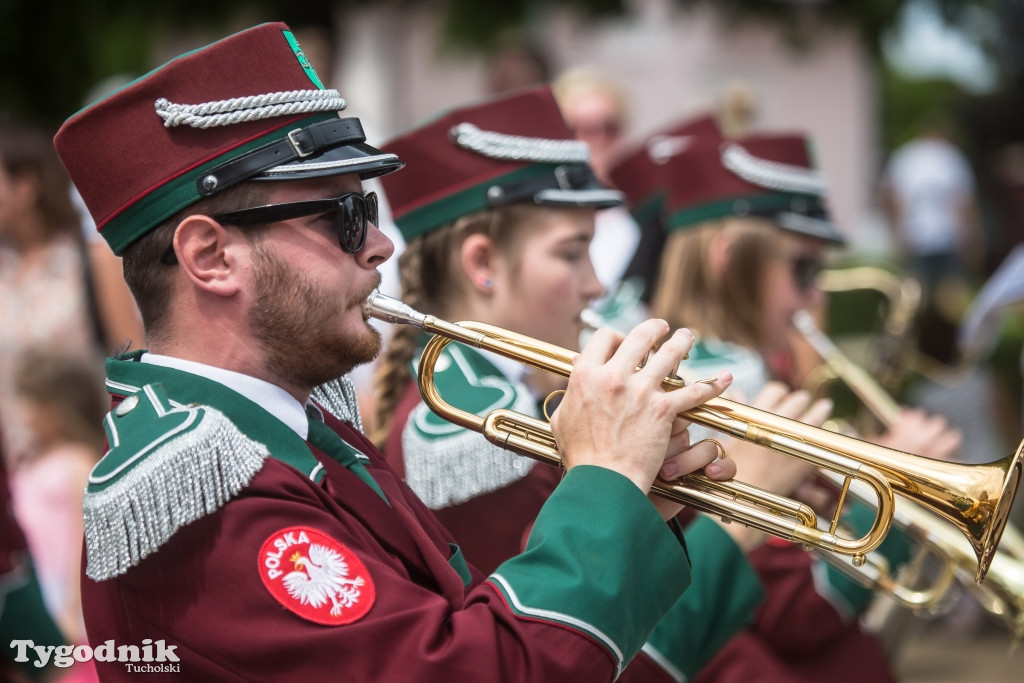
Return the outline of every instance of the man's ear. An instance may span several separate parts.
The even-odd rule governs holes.
[[[497,251],[493,241],[487,236],[482,234],[471,234],[462,243],[459,254],[462,267],[473,289],[479,293],[490,294],[493,288],[496,267]]]
[[[228,296],[236,294],[242,287],[240,268],[240,249],[246,246],[244,238],[236,231],[230,231],[212,218],[202,215],[191,215],[184,219],[176,229],[173,243],[180,268],[195,287],[217,295]]]

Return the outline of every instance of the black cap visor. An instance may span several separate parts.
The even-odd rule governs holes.
[[[275,181],[304,179],[353,173],[358,173],[363,180],[384,175],[401,169],[405,164],[394,154],[386,153],[364,142],[358,142],[328,149],[319,153],[267,169],[253,180],[270,180]]]
[[[487,202],[492,208],[514,203],[529,202],[540,205],[567,207],[591,207],[599,210],[624,205],[624,196],[621,192],[607,188],[596,179],[591,168],[586,164],[566,164],[553,167],[550,173],[518,183],[491,185],[487,191]]]
[[[821,216],[792,212],[779,212],[770,217],[778,227],[785,230],[820,239],[834,245],[841,246],[845,244],[846,240],[838,230],[836,226],[823,211]]]

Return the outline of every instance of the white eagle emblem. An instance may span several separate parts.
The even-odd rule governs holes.
[[[330,611],[332,616],[339,616],[343,609],[350,607],[357,602],[361,594],[360,587],[364,585],[364,579],[360,576],[353,579],[348,579],[349,567],[342,555],[332,549],[312,542],[309,547],[309,558],[296,552],[289,558],[296,569],[283,577],[282,581],[289,594],[303,604],[318,608],[330,601],[333,605]]]

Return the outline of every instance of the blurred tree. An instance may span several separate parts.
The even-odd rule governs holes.
[[[1,0],[0,9],[0,109],[54,126],[80,107],[84,97],[97,82],[118,73],[140,74],[154,67],[151,46],[162,37],[189,32],[218,35],[262,21],[283,20],[295,27],[303,25],[331,26],[335,18],[347,8],[366,7],[364,0],[249,0],[244,4],[234,0],[205,0],[200,3],[145,3],[128,0],[52,0],[46,4],[29,0]],[[725,14],[730,24],[747,19],[775,21],[794,46],[807,45],[819,32],[821,20],[856,25],[868,45],[877,50],[884,32],[896,22],[903,6],[916,0],[674,0],[681,9],[709,3]],[[590,17],[618,16],[627,11],[630,0],[506,0],[496,3],[473,0],[388,0],[396,7],[430,4],[440,11],[446,45],[480,52],[494,49],[508,32],[535,24],[548,8],[570,7]],[[1002,18],[1021,16],[1019,0],[931,0],[952,23],[974,7],[996,8]],[[1009,55],[1020,55],[1019,33],[1007,33],[1005,45],[994,47]]]
[[[882,143],[885,150],[893,150],[919,133],[922,118],[937,110],[949,112],[952,122],[957,128],[953,131],[955,140],[960,146],[968,144],[965,133],[960,127],[959,109],[968,95],[955,81],[945,78],[922,79],[905,77],[895,70],[883,64],[880,75],[880,97],[884,127]]]
[[[597,18],[618,16],[624,13],[628,3],[624,0],[507,0],[495,3],[476,0],[440,0],[443,10],[443,29],[448,40],[453,47],[487,51],[493,48],[500,37],[527,24],[544,10],[555,6],[574,8],[589,16]],[[413,5],[417,0],[405,0]]]
[[[254,23],[282,19],[294,26],[316,23],[328,26],[335,3],[330,0],[251,0],[243,6],[235,0],[205,0],[201,3],[155,3],[120,0],[54,0],[45,3],[28,0],[2,0],[0,7],[0,111],[53,127],[82,106],[86,94],[100,81],[115,74],[141,75],[155,66],[151,51],[154,41],[173,32],[206,31],[221,33],[239,28],[231,22],[241,12]]]
[[[732,23],[750,20],[773,21],[793,45],[798,48],[810,46],[820,33],[821,22],[855,26],[869,48],[878,53],[885,33],[896,24],[906,4],[921,0],[675,0],[680,6],[689,7],[704,4],[715,5]],[[935,6],[942,17],[950,24],[956,23],[979,7],[989,9],[997,0],[925,0]],[[1009,3],[1016,0],[1001,0]]]

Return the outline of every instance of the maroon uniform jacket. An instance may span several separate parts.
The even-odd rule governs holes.
[[[257,404],[218,383],[183,371],[136,362],[134,358],[108,361],[108,385],[116,404],[106,423],[111,449],[92,475],[85,503],[88,565],[83,582],[83,602],[90,644],[137,645],[160,641],[174,648],[180,669],[167,680],[186,680],[595,681],[614,679],[689,582],[689,561],[680,537],[665,525],[644,495],[622,476],[597,467],[574,468],[562,481],[538,517],[526,551],[499,566],[486,580],[467,566],[450,536],[355,427],[335,418],[323,400],[324,422],[349,448],[330,454],[305,442]],[[124,662],[96,662],[103,680],[137,680]]]

